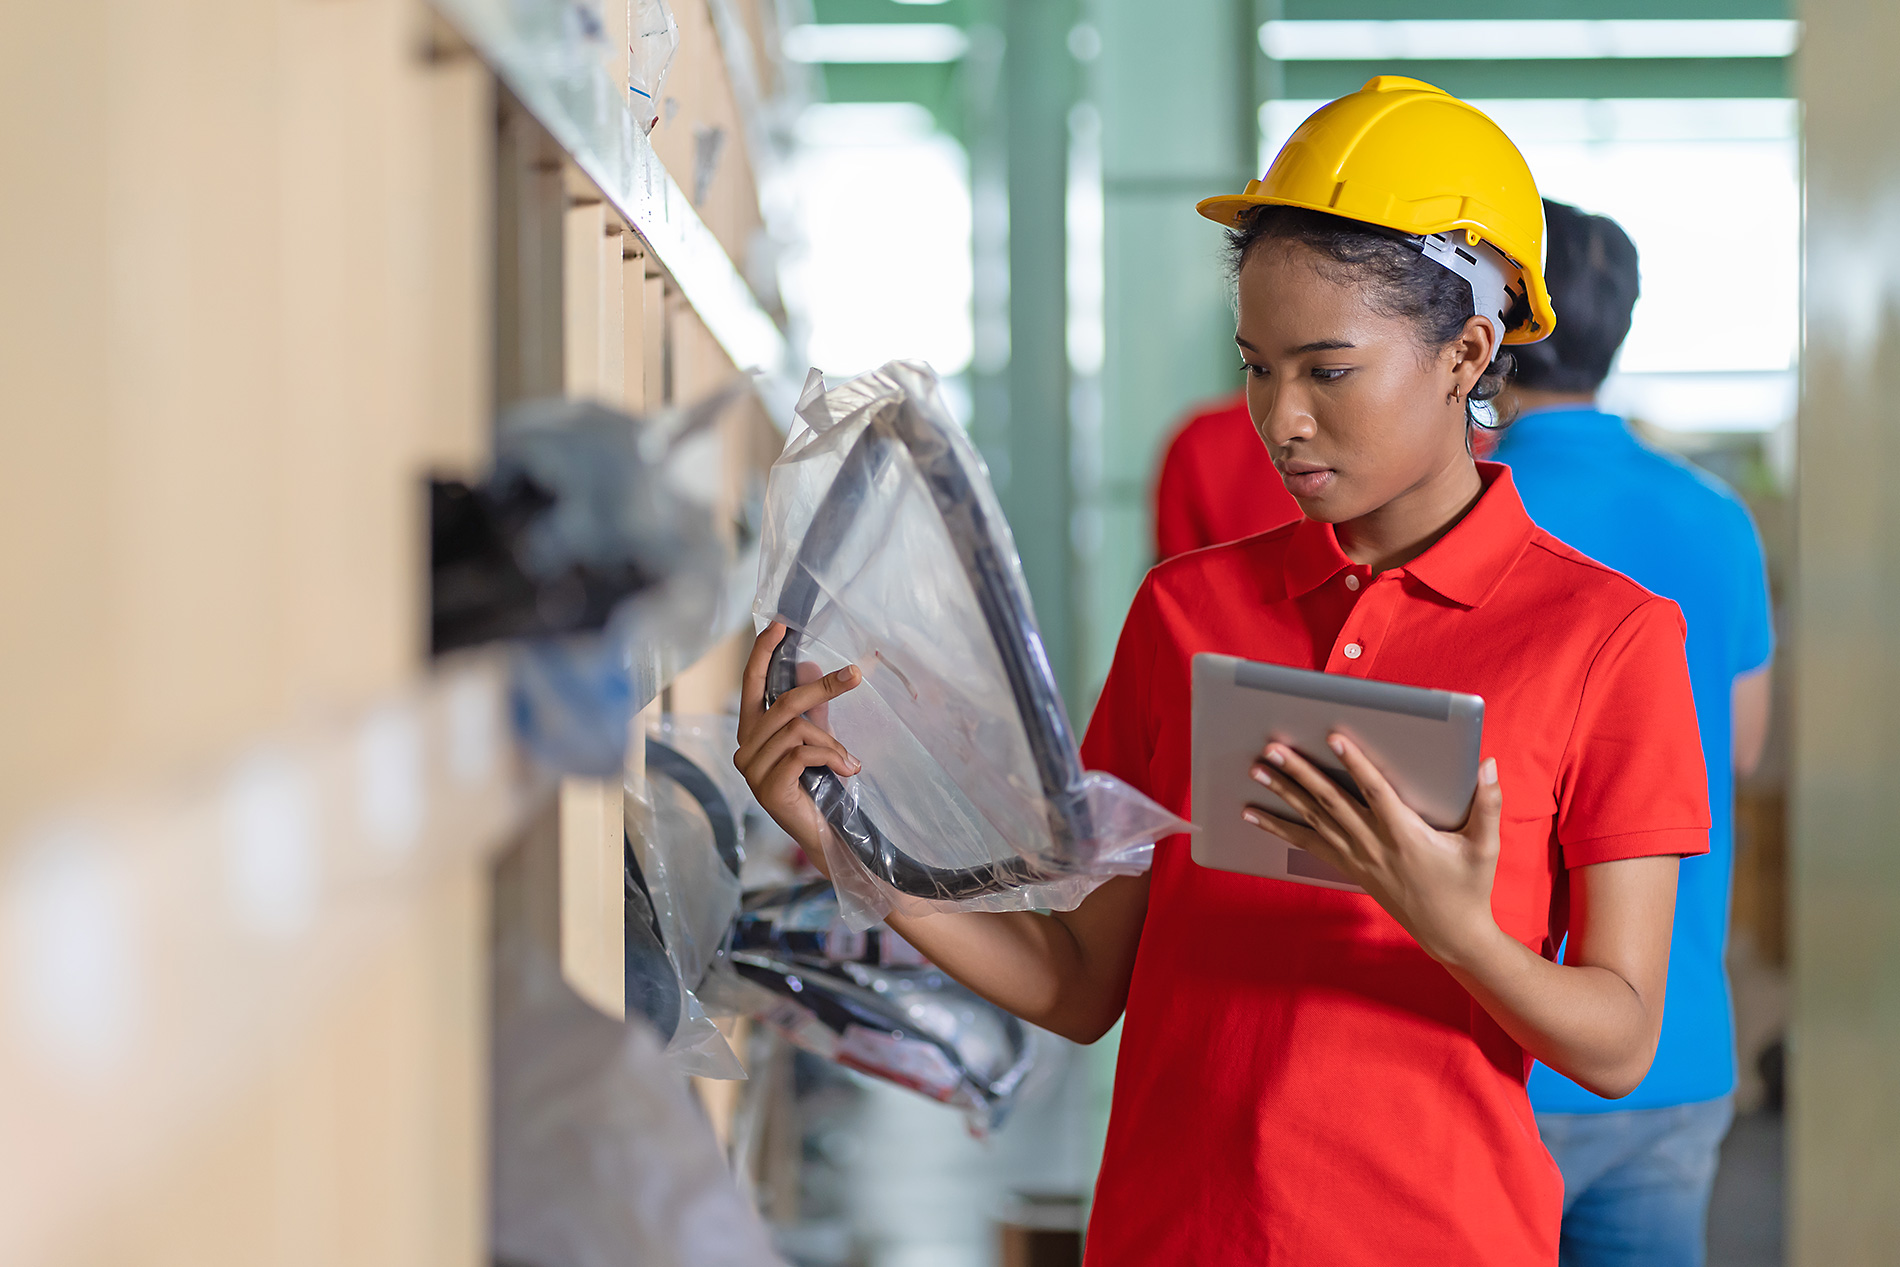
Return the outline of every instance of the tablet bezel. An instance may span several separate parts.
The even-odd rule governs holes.
[[[1289,805],[1251,779],[1251,769],[1270,739],[1289,744],[1357,794],[1343,766],[1325,743],[1334,730],[1349,735],[1385,772],[1404,800],[1435,826],[1448,830],[1462,826],[1475,788],[1481,748],[1484,701],[1479,696],[1267,664],[1205,652],[1192,657],[1192,745],[1193,859],[1202,866],[1346,891],[1364,892],[1325,862],[1242,820],[1242,810],[1251,805],[1299,822]]]

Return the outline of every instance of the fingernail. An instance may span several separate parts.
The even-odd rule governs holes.
[[[1257,826],[1261,824],[1261,818],[1257,813],[1251,810],[1243,810],[1243,819],[1250,824]]]
[[[1497,764],[1495,758],[1488,758],[1481,765],[1479,775],[1480,783],[1487,786],[1498,783]]]
[[[856,666],[847,666],[838,673],[839,680],[842,684],[849,685],[854,683],[859,676],[859,671]]]
[[[1269,748],[1266,754],[1266,760],[1275,766],[1283,766],[1285,759],[1284,754],[1276,748]]]
[[[1329,737],[1328,744],[1332,751],[1339,755],[1343,755],[1345,751],[1346,745],[1345,740],[1341,737],[1337,736]]]
[[[1265,771],[1255,767],[1252,771],[1252,778],[1263,786],[1272,786],[1272,782],[1270,777]]]

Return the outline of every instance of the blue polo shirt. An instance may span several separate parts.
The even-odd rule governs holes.
[[[1725,966],[1733,855],[1732,680],[1767,665],[1774,646],[1762,548],[1752,518],[1734,492],[1710,474],[1641,444],[1620,418],[1584,407],[1530,412],[1505,432],[1495,458],[1510,465],[1524,503],[1534,521],[1557,538],[1679,605],[1686,620],[1686,653],[1707,770],[1711,817],[1708,854],[1681,860],[1663,1029],[1654,1065],[1638,1089],[1623,1100],[1604,1100],[1539,1064],[1528,1082],[1533,1106],[1539,1112],[1583,1113],[1672,1106],[1717,1098],[1735,1085],[1733,1021]]]

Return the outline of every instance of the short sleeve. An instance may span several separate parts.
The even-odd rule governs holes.
[[[1196,523],[1196,511],[1201,502],[1199,491],[1194,485],[1186,430],[1175,434],[1164,454],[1155,488],[1154,521],[1156,561],[1161,561],[1206,545],[1205,534]]]
[[[1710,822],[1706,772],[1684,650],[1684,623],[1678,607],[1664,598],[1650,598],[1624,619],[1599,649],[1586,676],[1573,729],[1564,754],[1558,786],[1557,834],[1567,868],[1642,856],[1706,854]]]
[[[1744,506],[1736,504],[1735,527],[1730,535],[1729,551],[1730,593],[1734,598],[1735,606],[1731,645],[1731,677],[1751,673],[1766,666],[1774,652],[1774,632],[1764,553],[1756,525]]]
[[[1093,710],[1081,749],[1084,767],[1109,773],[1145,793],[1151,790],[1152,732],[1148,702],[1156,653],[1156,618],[1151,576],[1139,588],[1123,627],[1105,684]]]

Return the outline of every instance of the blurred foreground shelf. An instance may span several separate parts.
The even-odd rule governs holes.
[[[619,783],[558,788],[514,750],[503,648],[428,660],[426,476],[479,474],[499,409],[546,396],[594,399],[641,416],[692,403],[757,370],[756,389],[678,453],[678,476],[711,511],[729,562],[716,613],[633,652],[635,703],[714,713],[730,707],[749,631],[756,498],[781,441],[793,352],[748,276],[770,275],[756,176],[760,93],[776,92],[771,0],[677,0],[682,41],[652,138],[636,127],[624,101],[629,4],[560,0],[184,0],[164,6],[80,0],[5,17],[0,39],[0,153],[10,174],[0,225],[0,411],[17,480],[0,507],[0,576],[10,607],[0,635],[0,1160],[0,1263],[469,1264],[485,1261],[491,943],[499,920],[548,917],[567,983],[609,1015],[621,1010]]]

